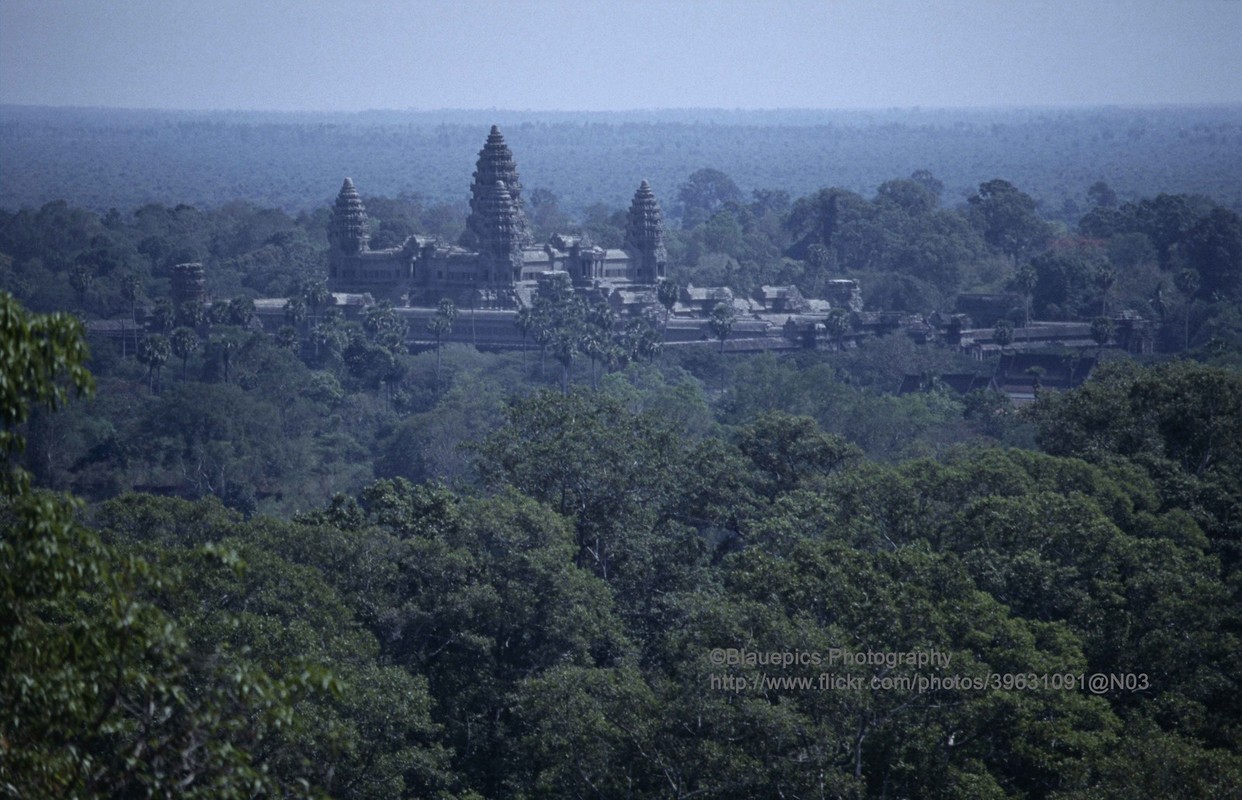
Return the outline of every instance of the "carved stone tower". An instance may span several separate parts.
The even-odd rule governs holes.
[[[202,305],[207,299],[204,265],[200,262],[176,264],[172,269],[171,280],[171,297],[175,308],[180,309],[181,305],[188,302],[192,302]]]
[[[511,225],[520,247],[532,244],[533,238],[528,228],[521,196],[521,187],[515,161],[498,127],[493,125],[484,147],[480,152],[471,189],[470,214],[467,220],[467,236],[471,239],[468,243],[479,247],[481,251],[495,251],[495,243],[489,239],[498,228],[498,224]],[[511,221],[501,221],[491,216],[498,208],[494,188],[499,181],[509,197],[514,216]]]
[[[471,203],[479,228],[479,254],[485,273],[485,280],[490,284],[511,282],[519,277],[522,263],[523,236],[526,232],[520,212],[503,181],[497,179],[487,191],[475,184],[475,197]]]
[[[366,251],[369,245],[369,225],[364,205],[351,180],[347,176],[335,202],[330,228],[330,242],[334,249],[346,254],[354,254]]]
[[[643,180],[635,194],[629,210],[625,247],[639,256],[635,279],[639,282],[653,284],[665,276],[667,253],[664,242],[662,215],[659,205],[647,181]]]

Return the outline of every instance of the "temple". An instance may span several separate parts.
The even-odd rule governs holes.
[[[554,235],[547,243],[535,244],[528,225],[516,163],[498,127],[493,126],[478,159],[473,177],[467,231],[458,244],[449,244],[435,237],[413,236],[394,249],[370,250],[367,212],[351,180],[346,178],[335,202],[330,230],[329,288],[335,292],[364,294],[399,305],[434,305],[444,297],[463,307],[509,309],[527,305],[540,277],[550,272],[566,272],[577,289],[606,295],[650,288],[664,278],[667,264],[661,209],[646,180],[638,187],[629,209],[625,242],[621,249],[603,248],[580,236]]]

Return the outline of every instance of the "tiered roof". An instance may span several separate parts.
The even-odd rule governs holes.
[[[521,194],[522,189],[519,179],[515,161],[498,127],[493,124],[486,142],[479,154],[471,190],[470,213],[467,222],[467,228],[477,240],[482,250],[494,250],[491,244],[498,226],[509,223],[492,216],[497,206],[494,196],[496,183],[500,183],[506,191],[513,209],[512,225],[521,247],[534,243],[527,224]]]
[[[654,255],[661,260],[667,259],[664,242],[664,234],[661,209],[647,181],[643,180],[634,196],[629,210],[626,239],[626,246]]]
[[[345,253],[354,253],[367,251],[369,243],[369,225],[364,205],[350,178],[346,177],[334,205],[330,231],[332,244]]]
[[[497,179],[487,191],[477,186],[472,206],[478,217],[487,223],[486,233],[480,239],[480,252],[489,262],[489,281],[507,278],[497,273],[498,268],[521,265],[523,244],[526,231],[520,211],[503,181]]]

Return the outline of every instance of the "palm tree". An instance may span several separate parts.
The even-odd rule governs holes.
[[[335,304],[335,299],[323,280],[318,280],[310,283],[305,286],[302,293],[304,301],[314,317],[315,322],[318,322],[318,312],[324,307]]]
[[[1114,325],[1113,320],[1105,316],[1100,316],[1093,320],[1091,325],[1090,334],[1092,338],[1098,345],[1097,354],[1097,361],[1101,357],[1103,348],[1112,337],[1114,332]]]
[[[135,350],[137,350],[137,337],[136,304],[142,293],[142,280],[136,275],[130,272],[121,279],[121,292],[124,299],[130,304],[131,316],[131,324],[133,329]],[[124,356],[125,340],[122,336],[123,346],[122,358]]]
[[[226,335],[218,338],[213,338],[211,342],[211,346],[219,358],[222,366],[224,383],[230,383],[231,361],[232,356],[238,347],[238,341],[231,336]]]
[[[672,310],[679,298],[680,292],[680,286],[676,283],[667,279],[659,283],[657,290],[657,297],[658,301],[665,309],[665,313],[662,332],[662,338],[667,339],[667,327],[672,314]]]
[[[305,299],[297,294],[287,299],[284,309],[284,315],[287,322],[297,330],[307,318],[307,305]]]
[[[850,327],[848,312],[842,308],[831,309],[824,323],[826,331],[831,335],[837,346],[838,351],[843,350],[843,340]]]
[[[444,298],[439,303],[435,317],[428,321],[428,329],[436,338],[436,391],[439,392],[440,386],[441,362],[441,349],[442,337],[451,332],[454,320],[457,316],[457,310],[455,304],[449,298]]]
[[[720,351],[723,355],[725,342],[733,328],[735,320],[735,313],[732,307],[724,303],[718,303],[713,310],[709,319],[709,327],[712,333],[720,342]]]
[[[249,326],[254,317],[255,311],[253,299],[240,295],[233,298],[228,305],[228,320],[230,324],[245,327]]]
[[[1029,327],[1030,321],[1030,309],[1033,292],[1038,282],[1038,273],[1031,264],[1026,264],[1015,273],[1014,284],[1023,297],[1024,305],[1023,327]]]
[[[1094,277],[1095,285],[1101,290],[1101,317],[1107,316],[1108,312],[1108,299],[1112,286],[1115,284],[1117,276],[1116,269],[1110,264],[1105,263],[1099,266],[1096,271]]]
[[[579,332],[567,327],[554,329],[551,336],[550,347],[554,356],[561,365],[561,386],[563,394],[568,394],[569,375],[573,360],[579,351],[580,337]]]
[[[376,305],[369,307],[363,314],[363,328],[370,340],[375,341],[385,332],[394,328],[398,322],[395,312],[390,302],[384,301]]]
[[[168,338],[162,335],[156,334],[147,337],[142,341],[137,354],[138,361],[148,367],[148,389],[153,393],[158,393],[159,382],[158,377],[163,364],[166,363],[171,354],[171,348]]]
[[[159,298],[155,303],[152,309],[150,316],[151,327],[158,333],[165,333],[172,327],[175,321],[175,311],[170,300],[166,298]]]
[[[183,363],[182,379],[186,380],[188,359],[192,354],[198,350],[200,343],[197,333],[191,328],[183,326],[173,330],[169,338],[172,353],[181,359]]]
[[[94,283],[94,273],[87,264],[79,263],[70,271],[69,280],[72,288],[77,295],[80,308],[85,312],[86,304],[86,299]]]
[[[523,372],[525,372],[526,356],[526,343],[528,335],[535,330],[538,325],[538,320],[534,309],[528,306],[525,306],[518,310],[515,319],[515,324],[522,336],[522,360]]]
[[[1200,276],[1196,269],[1186,268],[1175,275],[1174,281],[1176,288],[1185,295],[1186,299],[1184,330],[1184,350],[1189,348],[1189,327],[1191,314],[1195,297],[1200,287]]]
[[[196,328],[206,320],[206,312],[201,303],[193,300],[187,300],[180,304],[176,311],[176,321],[179,326],[183,326],[191,328]]]
[[[646,316],[634,318],[628,322],[622,337],[623,350],[629,359],[635,361],[645,358],[651,360],[660,352],[661,344],[661,339],[652,323]]]
[[[592,388],[597,389],[596,368],[597,361],[605,357],[611,345],[617,316],[605,301],[599,301],[592,306],[586,315],[582,329],[582,348],[591,359],[591,368]]]

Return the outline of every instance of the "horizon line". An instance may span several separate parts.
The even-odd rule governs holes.
[[[445,107],[426,108],[416,107],[382,107],[358,109],[316,109],[173,107],[19,103],[15,102],[0,102],[0,109],[28,109],[74,111],[107,111],[130,112],[250,114],[300,115],[431,114],[444,113],[551,114],[602,115],[701,112],[736,114],[795,113],[956,112],[1075,110],[1165,110],[1221,108],[1242,108],[1242,100],[1195,102],[1071,103],[1059,104],[1036,103],[1028,104],[869,106],[821,106],[749,107],[700,106],[673,106],[634,108],[596,109],[555,108]]]

